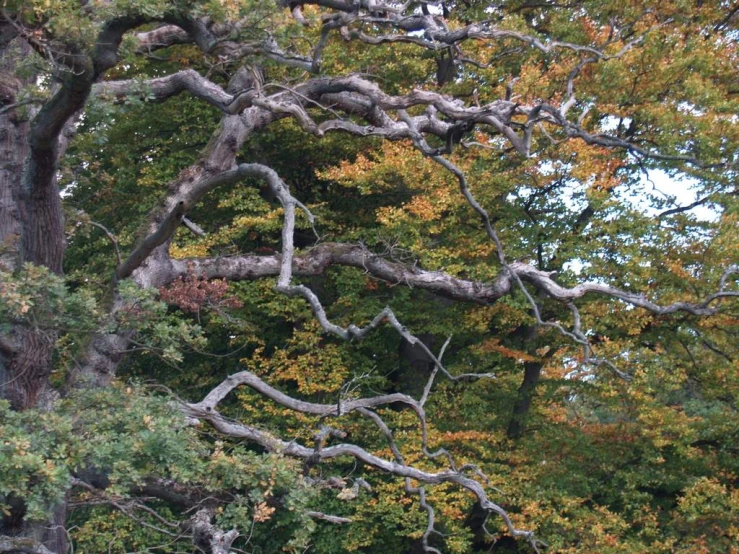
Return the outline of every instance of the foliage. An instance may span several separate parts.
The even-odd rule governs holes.
[[[82,551],[96,551],[103,545],[112,552],[125,552],[162,541],[162,535],[155,530],[163,521],[150,515],[145,504],[137,505],[131,502],[150,481],[152,473],[165,481],[175,481],[185,490],[209,497],[219,505],[219,521],[267,545],[276,527],[290,548],[301,549],[312,526],[305,513],[313,493],[303,485],[297,465],[281,456],[254,453],[243,448],[209,440],[208,436],[184,425],[178,409],[168,399],[134,386],[117,386],[97,393],[79,393],[65,400],[53,414],[29,410],[19,413],[8,409],[7,402],[2,402],[0,416],[3,441],[0,456],[0,468],[4,477],[1,490],[4,498],[22,497],[28,509],[27,517],[44,520],[47,508],[63,500],[73,477],[109,482],[104,494],[85,490],[74,496],[74,502],[82,509],[72,517],[79,525],[72,533]],[[180,510],[154,505],[162,519],[177,520]],[[273,502],[282,507],[279,511],[269,507]],[[177,549],[171,539],[168,548]],[[144,523],[144,527],[137,523],[139,517]]]
[[[492,21],[500,36],[422,49],[413,30],[403,42],[360,40],[389,32],[382,13],[338,27],[321,43],[329,9],[303,5],[304,26],[273,3],[228,0],[92,2],[85,10],[76,2],[38,0],[5,7],[40,41],[27,94],[67,71],[54,51],[92,52],[104,22],[114,17],[139,18],[150,26],[208,15],[211,28],[242,20],[212,51],[179,42],[142,57],[132,31],[123,41],[121,61],[104,76],[108,81],[135,80],[125,97],[93,93],[59,170],[68,234],[64,277],[31,263],[0,274],[0,334],[13,338],[18,328],[54,338],[54,384],[63,394],[52,410],[15,411],[0,400],[0,508],[8,518],[21,498],[29,520],[43,521],[54,506],[68,501],[70,536],[77,552],[183,551],[192,548],[192,507],[208,506],[219,529],[239,531],[234,549],[268,552],[418,552],[425,543],[449,553],[532,552],[537,543],[514,541],[502,519],[481,509],[469,492],[449,482],[424,485],[437,532],[424,536],[429,517],[402,479],[344,455],[326,462],[285,455],[292,443],[319,449],[348,442],[390,461],[396,454],[367,414],[341,412],[342,402],[399,392],[420,398],[435,363],[385,324],[361,340],[343,341],[324,330],[303,298],[276,291],[273,277],[207,278],[193,269],[204,260],[281,260],[285,206],[255,177],[213,190],[186,214],[204,233],[180,226],[163,252],[187,271],[172,279],[112,277],[125,259],[165,218],[173,190],[188,179],[216,174],[207,158],[233,115],[185,93],[163,100],[148,80],[189,68],[226,90],[243,64],[264,73],[263,97],[291,90],[313,120],[365,125],[360,109],[338,113],[329,91],[320,103],[294,90],[309,79],[303,66],[283,64],[276,52],[295,56],[322,43],[321,75],[366,77],[391,96],[431,90],[472,111],[506,98],[519,106],[566,104],[569,81],[578,91],[566,124],[513,111],[509,128],[532,137],[526,155],[478,122],[455,136],[423,138],[464,174],[475,199],[487,211],[500,249],[460,191],[460,183],[409,135],[386,140],[330,132],[312,133],[282,98],[273,123],[252,133],[234,155],[235,163],[257,162],[273,168],[316,219],[299,214],[294,239],[300,256],[308,256],[314,244],[359,244],[371,255],[417,274],[427,271],[488,285],[511,270],[501,260],[525,262],[570,288],[588,281],[638,294],[661,306],[682,302],[697,306],[720,288],[736,292],[735,275],[724,271],[739,259],[736,171],[739,146],[736,17],[725,2],[581,2],[576,4],[460,2],[429,3],[452,32],[480,20]],[[714,301],[712,314],[660,313],[598,293],[562,302],[531,282],[515,282],[504,297],[467,302],[379,277],[368,267],[327,265],[318,272],[296,272],[293,279],[317,293],[329,320],[343,327],[370,322],[385,306],[442,361],[450,375],[493,373],[495,378],[449,380],[438,374],[427,399],[423,435],[417,415],[399,402],[372,411],[386,423],[404,463],[431,473],[449,470],[449,457],[425,454],[443,447],[465,475],[480,481],[489,497],[507,511],[516,528],[534,530],[552,553],[734,552],[739,541],[739,341],[739,313],[732,297]],[[267,452],[247,437],[227,436],[183,415],[183,402],[199,402],[228,376],[246,370],[292,398],[338,408],[336,417],[290,409],[244,385],[217,405],[225,421],[243,423],[285,442]],[[101,389],[79,388],[71,376],[99,334],[127,337],[117,378]],[[418,101],[391,124],[437,110]],[[454,55],[453,78],[440,81],[438,70],[445,57]],[[162,482],[177,494],[157,499],[146,490]],[[584,63],[591,52],[558,44],[587,45],[606,54]],[[316,512],[352,520],[341,526],[316,517]]]

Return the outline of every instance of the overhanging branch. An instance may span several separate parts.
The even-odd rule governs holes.
[[[353,267],[364,270],[368,275],[393,285],[402,285],[428,291],[448,298],[482,304],[492,303],[511,292],[514,283],[509,271],[503,271],[491,282],[473,281],[458,278],[443,272],[423,270],[414,265],[408,265],[393,261],[370,251],[365,246],[337,243],[322,243],[304,253],[294,255],[292,271],[295,276],[320,276],[332,265]],[[523,262],[513,262],[508,265],[513,274],[540,289],[553,299],[567,303],[591,294],[614,298],[659,315],[665,315],[682,312],[700,316],[715,315],[720,309],[712,305],[722,298],[739,297],[739,292],[721,289],[697,302],[679,302],[663,305],[650,300],[642,293],[632,293],[599,283],[584,283],[570,288],[564,287],[555,281],[552,272],[545,272]],[[282,256],[277,254],[270,256],[243,256],[212,258],[190,258],[171,261],[172,272],[168,276],[169,281],[191,274],[209,279],[221,278],[234,281],[259,279],[279,275]],[[739,272],[733,267],[727,269],[728,275],[723,277],[724,285],[729,275]]]
[[[489,499],[483,486],[477,481],[451,469],[435,473],[421,470],[417,468],[381,458],[354,444],[338,444],[322,448],[318,453],[313,449],[302,445],[295,441],[286,441],[264,431],[228,419],[213,411],[207,413],[189,408],[186,413],[208,422],[218,431],[230,437],[245,439],[260,445],[267,450],[287,456],[305,459],[314,459],[317,454],[321,460],[329,460],[345,456],[353,458],[375,469],[400,477],[406,477],[427,484],[453,483],[471,492],[477,499],[484,510],[495,513],[502,518],[512,536],[534,541],[533,532],[518,529],[503,508]]]

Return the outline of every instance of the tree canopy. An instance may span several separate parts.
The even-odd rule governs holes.
[[[739,5],[729,1],[537,2],[331,0],[262,2],[251,0],[5,0],[0,21],[0,553],[159,552],[440,552],[686,553],[733,552],[739,542],[739,205],[737,186],[739,155]]]

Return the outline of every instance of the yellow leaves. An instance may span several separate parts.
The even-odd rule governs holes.
[[[358,489],[351,487],[345,487],[337,494],[336,498],[343,501],[354,500],[358,495]]]
[[[477,441],[485,441],[489,444],[492,438],[490,433],[472,430],[462,430],[458,431],[447,431],[440,435],[444,442],[456,442],[463,443]]]
[[[408,203],[404,205],[403,210],[409,214],[416,217],[422,221],[438,221],[442,219],[445,211],[452,207],[456,203],[457,198],[453,197],[449,188],[434,188],[429,194],[419,195],[413,197]],[[437,232],[441,231],[438,228]]]
[[[364,155],[360,153],[352,164],[347,160],[340,161],[339,165],[321,171],[317,171],[316,174],[320,179],[331,180],[349,186],[353,183],[365,179],[374,166],[374,162]]]
[[[721,537],[730,544],[739,545],[739,491],[727,487],[715,478],[711,477],[700,477],[684,490],[683,494],[678,500],[678,511],[681,517],[676,522],[682,530],[690,530],[693,537],[685,547],[691,550],[684,549],[679,552],[710,552],[719,550],[713,549],[703,540],[706,535],[716,538]],[[738,552],[735,548],[726,552]]]
[[[64,3],[60,0],[35,0],[32,2],[33,10],[38,18],[42,19],[49,16],[51,14],[60,10],[64,7]],[[42,35],[42,30],[37,30],[33,32],[40,39]]]
[[[702,328],[709,329],[730,329],[739,326],[739,318],[735,317],[730,314],[717,314],[697,321],[697,325]]]
[[[549,83],[549,76],[542,64],[537,62],[535,63],[524,64],[521,68],[519,75],[518,80],[515,84],[515,92],[521,95],[521,99],[526,103],[547,97],[546,88]]]
[[[383,142],[371,157],[360,153],[353,162],[343,160],[337,166],[316,172],[319,178],[335,181],[347,187],[354,187],[364,194],[369,194],[397,188],[400,184],[414,189],[419,187],[429,191],[438,187],[440,182],[450,182],[447,176],[431,161],[425,158],[407,140],[397,142]]]
[[[270,520],[276,509],[270,506],[266,502],[262,502],[257,504],[254,509],[253,520],[258,523],[264,522]]]
[[[495,304],[492,306],[485,306],[472,309],[465,313],[464,318],[464,327],[472,331],[481,332],[486,332],[489,328],[491,320],[499,304]]]
[[[664,261],[664,264],[671,273],[682,279],[688,280],[688,279],[692,280],[693,277],[690,272],[683,267],[682,263],[678,260],[672,260],[668,259]]]
[[[19,456],[25,456],[30,448],[30,441],[23,439],[16,439],[14,445],[15,449],[15,453]],[[10,443],[6,441],[5,445],[9,445]]]
[[[41,467],[40,471],[48,480],[52,482],[56,481],[56,473],[57,467],[53,460],[46,459],[43,466]]]
[[[488,308],[491,319],[494,317],[498,327],[500,327],[504,330],[512,330],[518,327],[525,322],[531,319],[527,312],[503,302],[499,302]]]
[[[440,514],[445,518],[449,520],[460,522],[464,521],[467,516],[471,500],[468,494],[456,488],[442,486],[434,489],[434,497],[440,499],[437,504]]]
[[[319,392],[332,392],[338,390],[345,381],[348,375],[348,369],[341,361],[338,349],[332,345],[328,345],[319,350],[301,354],[291,358],[283,349],[275,354],[273,361],[276,365],[273,375],[276,379],[284,381],[295,381],[300,391],[306,394],[311,394]]]
[[[570,419],[570,415],[564,406],[557,403],[551,403],[545,405],[540,408],[541,413],[545,416],[547,421],[556,424],[567,424]]]
[[[378,209],[377,214],[377,221],[382,225],[389,227],[395,224],[405,216],[403,209],[392,206],[388,206]]]
[[[142,417],[142,420],[146,428],[150,431],[155,431],[156,429],[151,415],[147,414]]]
[[[653,445],[659,449],[673,445],[678,437],[681,442],[690,442],[695,436],[697,431],[693,424],[700,418],[688,416],[680,406],[645,406],[638,415],[638,420],[641,425],[640,430],[641,435],[649,438]],[[660,463],[659,458],[654,461]]]
[[[23,293],[21,284],[16,282],[0,281],[0,299],[6,304],[6,308],[10,313],[18,316],[22,316],[27,314],[33,306],[33,296],[27,293]]]
[[[211,454],[211,460],[218,460],[225,456],[224,450],[224,442],[220,440],[216,440],[214,444],[214,448]]]
[[[209,252],[209,246],[205,243],[201,243],[189,244],[181,246],[173,242],[170,247],[170,256],[174,259],[183,259],[193,257],[207,257]]]
[[[239,15],[241,6],[241,2],[238,0],[217,0],[217,3],[223,11],[226,18],[231,19],[237,19]]]
[[[223,245],[229,245],[245,234],[252,240],[258,239],[260,233],[279,231],[282,225],[284,212],[280,207],[258,215],[242,215],[235,218],[231,224],[221,226],[218,230],[193,241],[188,231],[184,230],[179,230],[175,240],[170,247],[170,255],[176,259],[183,259],[189,257],[205,257],[211,254],[211,250]],[[300,211],[298,218],[298,226],[304,221]],[[270,254],[275,251],[268,249]],[[183,243],[183,239],[188,242]]]
[[[344,384],[349,374],[349,369],[343,362],[341,350],[337,345],[325,342],[314,321],[305,329],[296,330],[284,348],[277,350],[269,357],[263,355],[263,348],[257,348],[251,359],[243,361],[261,375],[270,375],[270,379],[279,382],[296,382],[299,391],[304,394],[313,394],[321,392],[335,392]]]
[[[581,27],[590,41],[594,43],[604,43],[609,41],[610,36],[613,32],[612,26],[600,25],[589,17],[584,16],[579,18],[579,22]]]

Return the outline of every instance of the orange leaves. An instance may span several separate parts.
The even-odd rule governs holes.
[[[271,519],[276,509],[270,506],[265,502],[261,502],[254,507],[253,520],[258,523],[267,521]]]
[[[375,163],[362,153],[359,153],[353,163],[346,160],[339,161],[339,165],[322,171],[317,172],[318,177],[327,180],[335,181],[345,185],[351,185],[352,183],[366,179],[369,175]]]
[[[429,221],[434,219],[438,219],[439,215],[438,211],[435,210],[433,205],[427,197],[415,196],[406,206],[407,211],[425,221]]]
[[[395,213],[408,220],[410,215],[423,222],[440,221],[443,217],[445,212],[457,199],[452,197],[449,189],[443,188],[436,188],[423,195],[419,195],[415,196],[400,209],[396,209]],[[393,224],[393,219],[388,216],[393,210],[381,209],[378,213],[378,221],[384,221],[387,226]]]
[[[484,340],[479,347],[480,351],[485,352],[496,352],[500,354],[504,357],[516,360],[516,362],[521,363],[529,361],[535,361],[539,359],[523,351],[506,347],[500,344],[500,340],[496,338]]]
[[[161,300],[170,304],[176,305],[185,312],[197,313],[203,308],[211,308],[215,309],[226,308],[239,308],[244,304],[234,296],[227,294],[229,284],[223,279],[206,280],[190,274],[174,281],[166,287],[162,287],[159,291]]]
[[[588,145],[583,142],[579,141],[570,143],[566,146],[574,155],[571,175],[591,188],[596,190],[607,191],[622,183],[617,174],[618,169],[624,166],[624,159],[612,150],[600,146]]]
[[[443,175],[432,161],[425,158],[407,141],[383,142],[372,155],[359,153],[353,162],[343,160],[333,167],[317,172],[319,178],[334,181],[348,187],[356,188],[363,194],[370,194],[401,187],[422,187],[430,190],[437,181],[431,178],[435,175]],[[441,180],[449,180],[444,175]]]
[[[638,435],[638,425],[624,422],[614,423],[587,423],[581,422],[579,428],[582,432],[590,438],[594,443],[607,444],[611,443],[616,444],[634,443]]]

